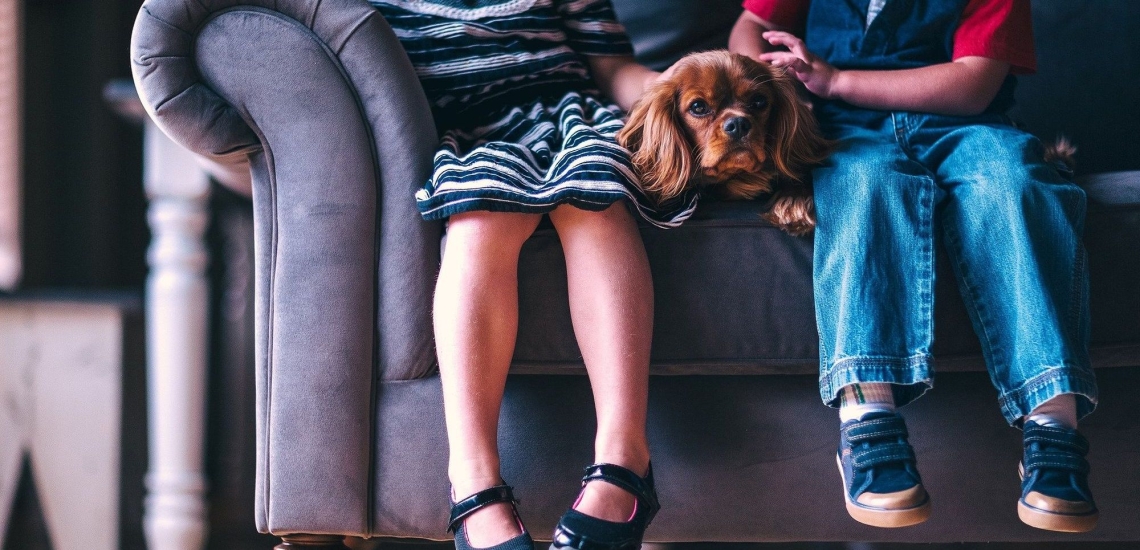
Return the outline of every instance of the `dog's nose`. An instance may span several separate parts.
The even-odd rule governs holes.
[[[725,122],[723,126],[724,132],[730,137],[734,139],[740,139],[749,133],[751,126],[750,121],[744,117],[732,117]]]

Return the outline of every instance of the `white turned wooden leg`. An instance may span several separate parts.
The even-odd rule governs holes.
[[[153,239],[148,252],[149,273],[146,300],[148,380],[149,464],[144,524],[148,547],[152,550],[198,550],[204,546],[206,533],[204,460],[208,290],[205,275],[207,260],[204,235],[208,220],[206,205],[209,191],[208,178],[195,161],[193,155],[171,141],[151,122],[145,129],[144,180],[150,201],[148,217]]]
[[[21,57],[22,9],[18,0],[0,0],[0,289],[14,290],[21,277],[21,261],[22,145],[22,103],[21,92],[22,82]]]

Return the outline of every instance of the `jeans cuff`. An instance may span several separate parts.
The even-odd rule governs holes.
[[[918,398],[933,387],[933,357],[922,354],[908,357],[869,357],[865,356],[846,357],[824,367],[819,380],[821,397],[825,405],[838,409],[838,394],[845,386],[857,383],[891,383],[896,406],[900,407]]]
[[[1000,396],[999,401],[1002,413],[1010,425],[1016,425],[1035,408],[1052,398],[1064,394],[1074,394],[1077,398],[1077,415],[1079,420],[1094,410],[1098,402],[1098,390],[1095,376],[1090,368],[1060,367],[1043,367],[1044,372],[1030,379],[1020,387]]]

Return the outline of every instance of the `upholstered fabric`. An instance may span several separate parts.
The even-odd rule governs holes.
[[[375,375],[400,379],[430,371],[434,362],[430,317],[431,288],[438,263],[440,225],[421,221],[410,198],[427,176],[436,139],[430,113],[407,58],[385,23],[366,3],[350,0],[320,2],[187,2],[155,0],[145,3],[136,24],[132,62],[141,96],[158,125],[179,142],[210,158],[250,154],[253,168],[257,262],[258,470],[257,521],[262,530],[368,533],[372,384]],[[338,511],[327,516],[308,513],[310,508]]]
[[[640,61],[657,70],[662,70],[689,52],[726,48],[730,29],[742,11],[741,0],[663,0],[613,0],[614,8],[634,44],[635,53]]]
[[[661,510],[646,535],[649,541],[906,541],[910,542],[1140,540],[1136,518],[1140,516],[1140,477],[1134,474],[1140,425],[1132,421],[1135,388],[1140,387],[1140,368],[1099,369],[1102,394],[1100,409],[1081,423],[1090,441],[1091,485],[1101,511],[1100,526],[1091,533],[1077,535],[1040,531],[1026,526],[1017,519],[1016,503],[1021,491],[1016,468],[1021,455],[1021,432],[1006,425],[996,406],[996,395],[985,373],[942,373],[931,392],[904,409],[925,485],[931,495],[933,512],[928,523],[908,529],[879,529],[861,525],[847,516],[835,461],[839,422],[836,412],[819,404],[816,376],[654,376],[650,382],[649,434]],[[536,538],[548,538],[558,518],[577,493],[581,468],[592,462],[593,407],[586,378],[577,376],[514,376],[508,382],[500,432],[504,477],[514,486],[524,521]],[[438,377],[416,381],[384,383],[378,391],[374,528],[377,534],[446,540],[447,450]]]
[[[1092,0],[1088,2],[1069,2],[1062,0],[1032,0],[1032,7],[1038,70],[1034,75],[1020,77],[1012,116],[1025,124],[1028,129],[1047,140],[1064,134],[1078,147],[1076,172],[1084,174],[1140,169],[1140,108],[1140,87],[1134,84],[1140,81],[1140,40],[1135,40],[1136,26],[1140,20],[1140,2],[1124,2],[1109,0]],[[1097,45],[1093,48],[1099,55],[1088,56],[1089,48],[1077,46],[1086,40]]]
[[[704,204],[690,221],[677,230],[642,229],[653,272],[656,297],[652,371],[656,374],[813,374],[818,372],[818,349],[811,281],[812,239],[789,237],[760,219],[762,202],[712,202]],[[1092,269],[1093,357],[1096,366],[1136,365],[1140,347],[1140,293],[1135,290],[1135,274],[1140,272],[1140,255],[1124,241],[1140,239],[1140,172],[1093,175],[1082,179],[1090,204],[1085,240]],[[565,270],[559,240],[552,227],[542,227],[524,248],[520,266],[520,328],[513,373],[585,373],[570,322]],[[984,370],[979,346],[952,275],[948,257],[940,250],[937,260],[935,356],[938,370]]]

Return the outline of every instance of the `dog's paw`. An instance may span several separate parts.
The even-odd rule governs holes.
[[[810,195],[795,193],[780,193],[773,197],[769,211],[763,215],[764,219],[788,233],[794,236],[801,236],[809,234],[814,230],[816,223],[814,208],[814,201]]]

